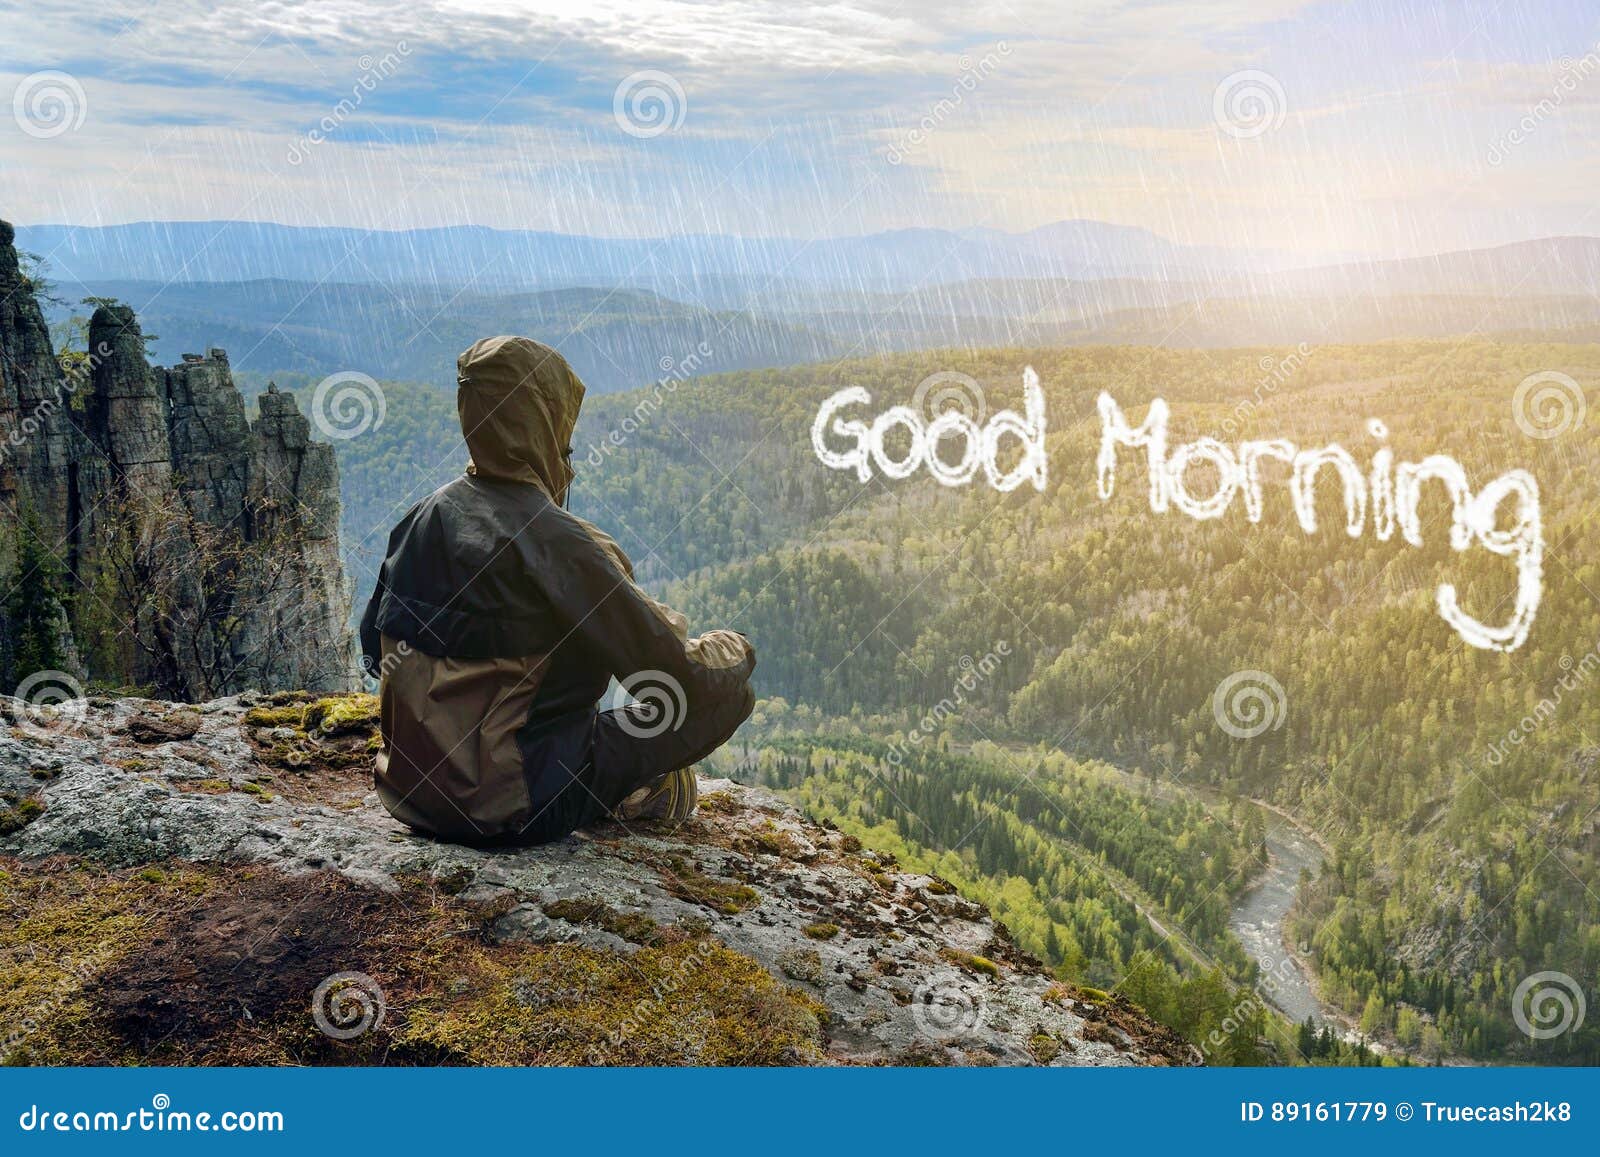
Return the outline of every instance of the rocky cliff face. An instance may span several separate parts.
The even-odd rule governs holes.
[[[13,724],[0,740],[0,904],[20,917],[0,923],[0,1061],[27,1063],[868,1064],[1164,1065],[1196,1063],[1196,1051],[1116,996],[1053,981],[984,910],[935,877],[911,874],[847,836],[811,823],[773,796],[726,781],[702,781],[702,809],[681,827],[604,825],[543,848],[479,851],[422,839],[390,819],[369,789],[375,706],[372,697],[291,695],[230,697],[193,709],[129,699],[97,699],[49,712],[0,699]]]
[[[55,355],[35,291],[17,257],[11,227],[0,221],[0,512],[58,565],[62,601],[71,607],[71,637],[62,641],[95,679],[152,685],[168,696],[196,699],[251,687],[339,690],[354,686],[354,645],[347,628],[348,594],[338,550],[338,474],[332,446],[313,441],[292,395],[270,391],[251,424],[222,349],[189,356],[172,368],[150,367],[136,317],[125,305],[100,306],[89,321],[88,348],[64,372]],[[18,550],[17,533],[0,534],[0,574],[11,584]],[[0,621],[0,666],[5,663],[9,624]]]

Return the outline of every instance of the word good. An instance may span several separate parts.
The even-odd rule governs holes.
[[[1043,490],[1047,480],[1044,397],[1036,374],[1030,367],[1024,373],[1024,416],[1009,410],[996,411],[982,427],[960,409],[945,409],[929,422],[915,409],[904,405],[888,408],[870,422],[836,416],[845,406],[870,406],[872,395],[862,387],[850,387],[833,394],[822,406],[812,426],[812,443],[820,462],[835,470],[854,470],[862,483],[871,480],[874,464],[885,477],[903,480],[923,465],[940,484],[952,487],[971,483],[981,466],[990,485],[1006,493],[1031,480],[1036,489]],[[1000,469],[1001,440],[1010,434],[1020,441],[1021,459],[1007,472]],[[886,445],[886,437],[897,427],[905,429],[910,441],[901,458],[893,456]],[[940,454],[940,444],[948,439],[960,441],[961,457],[952,462]],[[826,440],[830,431],[835,438],[849,440],[848,448],[831,449]]]
[[[1449,456],[1431,455],[1418,462],[1395,462],[1391,448],[1377,448],[1366,471],[1337,444],[1303,450],[1282,439],[1240,442],[1235,450],[1208,436],[1169,449],[1167,435],[1168,407],[1162,399],[1153,400],[1142,425],[1132,428],[1111,396],[1103,391],[1097,399],[1103,429],[1098,456],[1098,491],[1103,501],[1113,494],[1118,447],[1144,448],[1148,462],[1150,510],[1162,514],[1171,507],[1198,520],[1220,518],[1241,491],[1248,521],[1258,523],[1263,515],[1262,463],[1271,458],[1289,466],[1288,491],[1299,523],[1306,534],[1317,531],[1315,488],[1320,472],[1331,468],[1342,486],[1346,533],[1354,539],[1362,535],[1370,508],[1373,530],[1379,541],[1387,541],[1398,527],[1405,541],[1420,548],[1424,543],[1418,509],[1425,483],[1441,484],[1453,507],[1450,543],[1460,553],[1475,543],[1493,554],[1516,559],[1517,594],[1509,621],[1501,626],[1486,625],[1462,610],[1455,585],[1443,582],[1436,591],[1438,612],[1463,640],[1477,648],[1510,652],[1526,640],[1541,598],[1543,542],[1538,485],[1531,474],[1518,468],[1496,477],[1474,495],[1462,466]],[[1215,469],[1215,489],[1207,495],[1195,495],[1186,480],[1190,468],[1204,462]],[[1507,530],[1500,527],[1500,507],[1509,501],[1514,522]],[[1389,435],[1382,422],[1371,420],[1368,433],[1381,442]]]

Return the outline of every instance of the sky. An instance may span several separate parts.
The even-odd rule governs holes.
[[[1306,3],[1295,0],[1226,0],[1206,4],[1101,0],[413,0],[404,4],[363,0],[0,0],[0,217],[22,223],[107,224],[143,220],[258,220],[390,230],[463,224],[646,238],[695,231],[815,238],[911,228],[1024,230],[1076,217],[1142,227],[1181,242],[1305,257],[1414,255],[1561,234],[1600,234],[1600,6],[1590,0]]]

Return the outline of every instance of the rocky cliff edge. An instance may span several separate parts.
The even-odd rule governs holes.
[[[539,849],[480,851],[421,839],[390,819],[370,792],[375,703],[369,696],[243,695],[191,707],[131,699],[92,699],[45,710],[0,698],[0,1050],[11,1063],[876,1064],[1194,1064],[1195,1050],[1118,997],[1053,980],[986,912],[938,878],[908,873],[851,838],[812,823],[774,796],[724,780],[701,782],[702,809],[682,827],[606,825]]]

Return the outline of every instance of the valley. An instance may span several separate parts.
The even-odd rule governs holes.
[[[1475,340],[1188,351],[1089,347],[926,352],[692,378],[647,411],[629,394],[591,398],[575,443],[585,447],[626,429],[616,450],[579,474],[573,506],[616,535],[647,585],[702,623],[746,630],[761,655],[752,743],[886,743],[925,715],[940,721],[923,752],[992,741],[1130,768],[1154,784],[1173,777],[1232,799],[1256,796],[1312,824],[1332,852],[1290,912],[1282,910],[1298,871],[1244,897],[1266,834],[1257,807],[1239,802],[1228,872],[1180,873],[1153,891],[1164,928],[1180,928],[1244,985],[1255,966],[1237,936],[1247,923],[1275,941],[1282,921],[1316,967],[1322,994],[1369,1038],[1392,1036],[1415,1055],[1573,1062],[1598,1055],[1590,1027],[1555,1042],[1531,1042],[1510,1023],[1510,988],[1540,967],[1590,975],[1600,964],[1595,821],[1600,704],[1569,694],[1521,745],[1493,747],[1600,639],[1600,554],[1582,527],[1592,504],[1584,483],[1598,450],[1590,425],[1530,438],[1513,402],[1522,379],[1547,370],[1594,382],[1600,359],[1593,346]],[[1473,478],[1519,464],[1538,480],[1547,548],[1539,619],[1515,654],[1469,648],[1436,613],[1435,588],[1449,580],[1484,617],[1509,613],[1518,581],[1505,559],[1450,547],[1451,504],[1442,488],[1419,497],[1420,547],[1349,539],[1333,471],[1314,490],[1318,530],[1307,534],[1288,500],[1269,494],[1258,524],[1238,508],[1205,522],[1150,512],[1143,464],[1129,456],[1116,494],[1098,498],[1094,468],[1100,392],[1111,391],[1135,425],[1154,396],[1170,401],[1177,441],[1231,424],[1232,438],[1283,437],[1308,446],[1362,438],[1368,419],[1382,419],[1396,455],[1451,454]],[[1029,948],[1072,976],[1141,994],[1179,1023],[1206,971],[1174,954],[1083,853],[1034,844],[1049,806],[1024,792],[971,817],[978,831],[923,832],[917,856],[977,856],[966,872]],[[1022,370],[1033,365],[1044,385],[1051,473],[1044,491],[941,487],[925,476],[864,481],[816,462],[808,431],[822,401],[847,385],[902,398],[935,373],[970,375],[990,411],[1021,407]],[[345,541],[359,588],[408,489],[420,494],[461,468],[450,395],[422,386],[394,386],[385,428],[339,447],[347,489]],[[1212,694],[1231,674],[1270,674],[1267,725],[1241,739],[1224,727]],[[810,802],[885,836],[882,824],[916,825],[870,777]],[[973,768],[943,764],[923,770],[952,802],[973,789]],[[1004,640],[1006,653],[957,704],[956,681]],[[1131,828],[1147,823],[1126,799],[1112,809]],[[1106,913],[1058,906],[1077,893]]]

